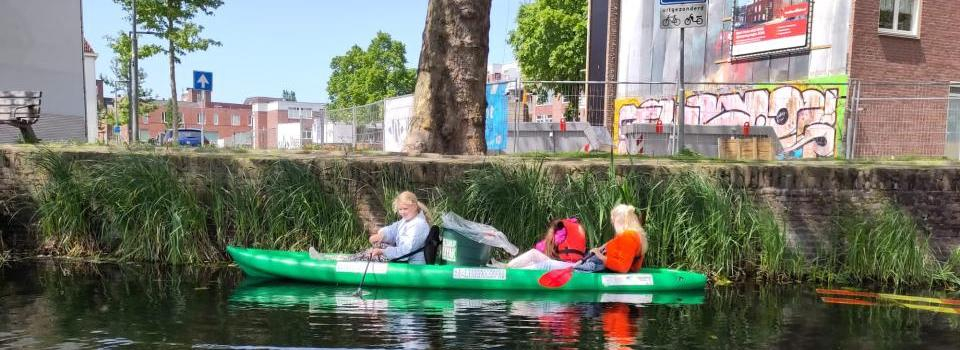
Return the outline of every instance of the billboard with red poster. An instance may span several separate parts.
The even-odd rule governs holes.
[[[809,0],[735,0],[733,22],[731,57],[736,58],[771,55],[809,49],[809,29],[811,6]]]

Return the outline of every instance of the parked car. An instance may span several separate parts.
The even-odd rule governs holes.
[[[186,128],[177,129],[178,137],[178,143],[179,145],[195,147],[201,146],[201,141],[203,145],[207,145],[211,142],[202,135],[202,131],[200,129]],[[173,130],[168,130],[160,136],[160,144],[165,145],[173,144]]]

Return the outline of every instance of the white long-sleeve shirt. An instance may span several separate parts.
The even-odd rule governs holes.
[[[388,226],[383,229],[383,238],[382,242],[388,245],[384,250],[384,257],[389,260],[400,257],[422,247],[428,237],[430,228],[423,213],[421,211],[417,216],[409,220],[400,220]],[[409,263],[414,264],[424,264],[425,260],[423,252],[420,252],[409,257]]]

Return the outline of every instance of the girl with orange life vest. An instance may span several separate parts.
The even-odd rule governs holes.
[[[586,235],[577,218],[568,218],[551,221],[542,241],[537,242],[534,248],[518,256],[509,262],[505,267],[523,269],[543,269],[550,270],[572,266],[580,261],[586,252]]]
[[[578,271],[585,272],[594,272],[607,271],[620,273],[635,272],[640,269],[648,246],[646,233],[643,227],[643,221],[638,215],[635,208],[629,205],[620,204],[611,209],[611,223],[615,232],[615,237],[600,247],[592,249],[589,257],[574,268]]]

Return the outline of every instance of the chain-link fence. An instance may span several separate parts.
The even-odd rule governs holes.
[[[958,120],[960,116],[960,88],[944,82],[914,83],[890,82],[869,82],[853,81],[851,85],[851,109],[850,128],[847,136],[851,146],[846,157],[853,158],[904,157],[945,157],[956,159],[960,156],[958,148]]]
[[[368,104],[345,108],[327,110],[324,116],[320,116],[314,120],[316,135],[314,142],[320,145],[335,145],[348,146],[354,149],[361,149],[382,150],[384,138],[384,101],[379,101]]]
[[[487,84],[486,134],[488,150],[495,153],[601,151],[658,156],[675,154],[683,147],[708,156],[722,156],[724,144],[733,139],[756,139],[780,159],[817,158],[923,157],[960,157],[960,87],[944,83],[881,83],[850,81],[842,76],[781,83],[685,83],[683,104],[678,103],[681,87],[672,82],[582,82],[512,81]],[[312,144],[399,152],[412,121],[413,97],[408,95],[360,106],[315,112],[309,139]]]

